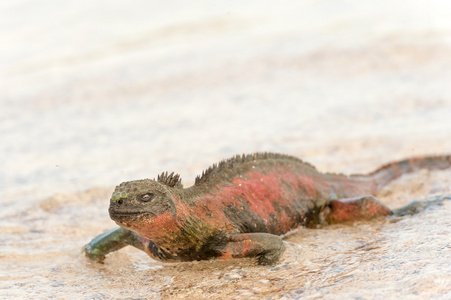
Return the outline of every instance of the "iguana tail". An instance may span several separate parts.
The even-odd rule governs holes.
[[[440,156],[433,156],[415,157],[395,162],[389,163],[368,174],[370,176],[376,181],[377,187],[377,192],[383,187],[393,180],[407,173],[413,172],[422,169],[426,169],[430,170],[443,169],[451,168],[451,155],[442,155]]]

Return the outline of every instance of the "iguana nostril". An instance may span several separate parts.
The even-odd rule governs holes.
[[[112,205],[114,203],[116,203],[118,205],[122,205],[125,199],[126,201],[127,197],[127,194],[123,192],[115,192],[112,197],[111,200]]]

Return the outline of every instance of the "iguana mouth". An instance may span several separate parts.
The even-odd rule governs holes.
[[[126,218],[129,219],[136,219],[147,213],[147,212],[132,210],[124,210],[116,211],[118,210],[112,211],[114,210],[109,210],[109,214],[112,219]]]
[[[122,215],[126,216],[133,215],[138,215],[144,213],[141,211],[110,211],[112,210],[109,211],[110,215],[115,215],[119,216]]]
[[[110,211],[109,214],[111,219],[121,226],[124,225],[127,227],[141,219],[144,213],[143,212],[123,211]]]

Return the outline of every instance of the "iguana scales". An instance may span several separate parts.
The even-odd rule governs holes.
[[[284,250],[284,245],[280,236],[300,226],[313,227],[322,224],[373,218],[395,214],[400,215],[415,209],[420,203],[414,203],[393,212],[373,196],[386,184],[403,174],[420,169],[442,169],[451,167],[451,156],[417,157],[387,164],[366,175],[351,175],[320,173],[315,167],[292,156],[272,153],[255,153],[248,155],[236,156],[213,165],[196,178],[193,187],[183,188],[179,174],[162,173],[156,180],[145,179],[125,182],[116,187],[110,201],[109,215],[120,227],[109,231],[93,239],[84,249],[86,256],[101,263],[107,254],[128,245],[141,249],[154,259],[166,261],[187,261],[223,258],[257,257],[259,264],[272,264],[278,261]]]

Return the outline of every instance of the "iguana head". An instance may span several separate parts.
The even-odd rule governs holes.
[[[165,185],[156,181],[148,179],[144,179],[121,183],[115,190],[111,198],[110,203],[109,212],[111,219],[121,226],[137,232],[143,232],[147,233],[153,231],[151,227],[158,227],[163,225],[162,222],[176,222],[176,210],[173,196]],[[160,224],[155,224],[156,221]]]

